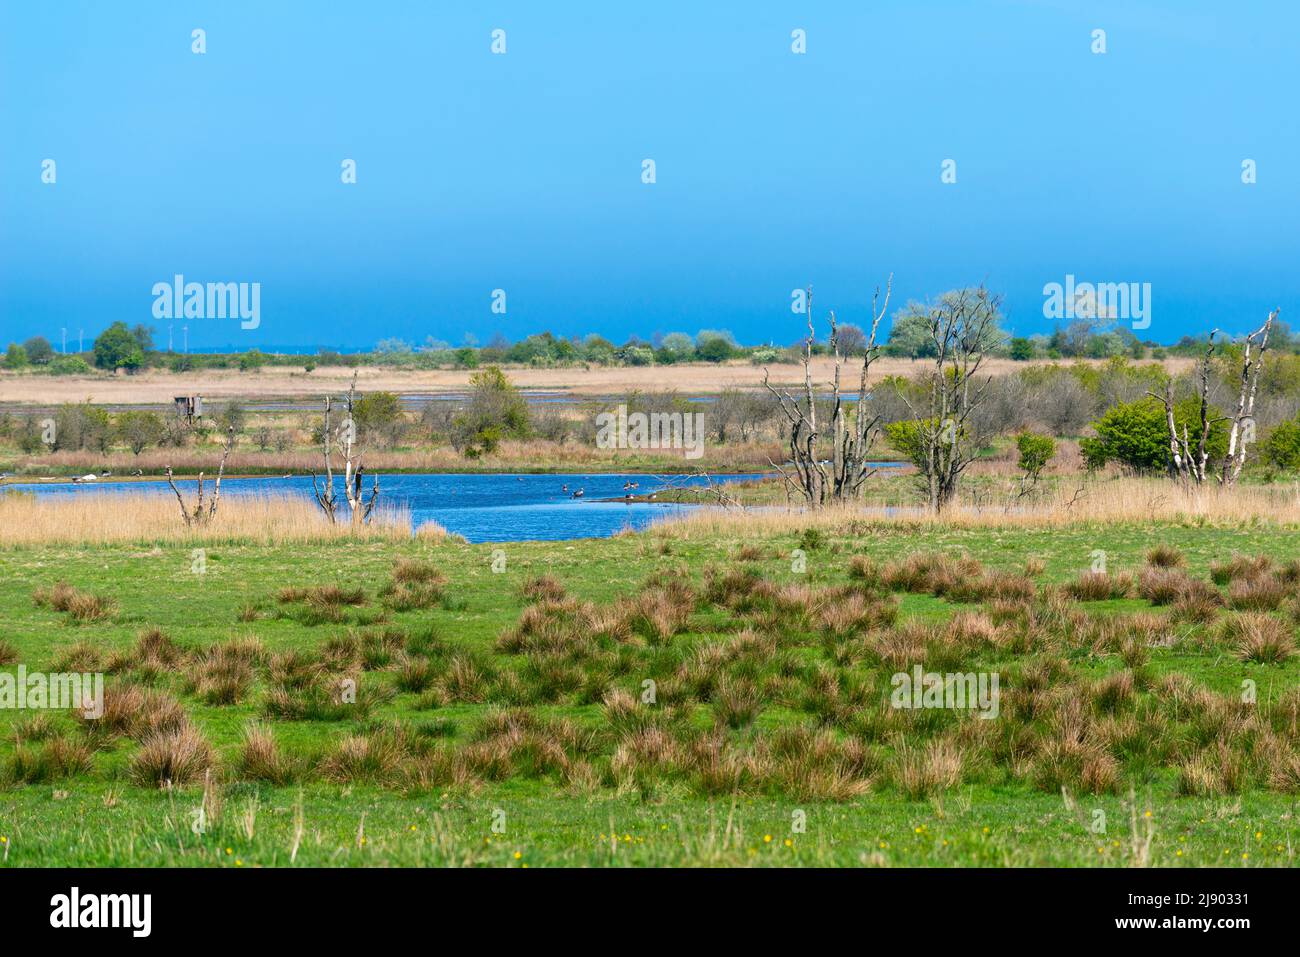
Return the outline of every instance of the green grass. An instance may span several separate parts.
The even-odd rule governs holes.
[[[1176,773],[1163,765],[1127,770],[1115,793],[1063,797],[1007,775],[982,775],[923,800],[911,800],[885,778],[866,795],[845,802],[801,801],[770,793],[706,796],[678,779],[640,793],[605,786],[587,794],[549,776],[420,789],[308,782],[279,788],[226,776],[219,788],[221,809],[200,835],[190,829],[203,786],[157,791],[131,785],[126,769],[137,745],[121,738],[95,756],[92,772],[41,784],[0,784],[0,855],[8,865],[288,865],[301,820],[295,863],[303,865],[583,865],[630,864],[809,865],[1118,865],[1141,859],[1157,865],[1291,865],[1298,839],[1296,795],[1252,787],[1213,799],[1177,796]],[[206,548],[204,574],[194,574],[192,549],[169,544],[73,548],[19,548],[0,551],[0,605],[6,640],[29,670],[42,669],[79,640],[110,651],[130,648],[141,630],[154,625],[188,648],[255,633],[270,651],[317,649],[327,639],[384,614],[376,596],[399,556],[431,561],[446,574],[449,601],[431,609],[386,613],[386,624],[417,631],[430,628],[455,649],[471,649],[508,670],[521,662],[492,650],[497,635],[517,622],[524,603],[518,588],[530,575],[552,574],[577,598],[605,605],[636,592],[649,573],[685,564],[697,585],[706,564],[733,567],[738,541],[672,540],[663,555],[654,536],[637,534],[609,540],[495,545],[431,544],[335,544],[283,547],[225,545]],[[1062,582],[1088,567],[1094,550],[1105,550],[1111,571],[1135,570],[1157,540],[1181,549],[1193,574],[1207,578],[1209,564],[1236,551],[1284,560],[1300,557],[1300,542],[1290,530],[1074,526],[1048,529],[879,529],[852,541],[833,537],[807,554],[806,575],[790,570],[796,533],[761,542],[766,557],[750,564],[775,582],[843,585],[850,555],[865,554],[885,563],[913,551],[966,551],[992,569],[1019,569],[1031,558],[1045,563],[1039,582]],[[1278,665],[1253,665],[1198,643],[1151,650],[1151,674],[1178,672],[1223,695],[1236,694],[1247,677],[1257,682],[1262,703],[1298,686],[1300,658]],[[159,683],[176,693],[229,770],[236,762],[244,726],[260,713],[266,678],[260,674],[252,694],[237,706],[203,705],[165,675]],[[463,746],[490,705],[460,702],[422,709],[419,693],[399,693],[376,710],[371,720],[423,725],[449,721],[451,746]],[[332,584],[366,589],[368,604],[343,610],[343,623],[307,625],[275,597],[281,586]],[[60,580],[117,601],[109,620],[82,624],[32,602],[33,590]],[[347,721],[273,721],[278,742],[289,752],[317,757],[359,726]],[[738,627],[726,610],[705,607],[673,642],[718,640]],[[600,706],[565,699],[531,706],[536,712],[598,730],[603,722]],[[903,594],[899,619],[943,620],[958,606],[934,596]],[[807,717],[773,702],[739,741]],[[1080,676],[1102,676],[1123,667],[1110,655],[1074,655],[1070,662]],[[14,756],[14,725],[32,714],[0,709],[0,767]],[[1132,598],[1083,605],[1099,617],[1151,608]],[[979,667],[1015,671],[1015,657],[993,652]],[[506,553],[506,572],[492,573],[492,556],[498,547]],[[392,685],[393,672],[368,672],[364,681]],[[238,620],[247,602],[263,612],[255,622]],[[791,831],[795,811],[806,813],[806,830]],[[54,720],[70,736],[76,723],[61,713]],[[1105,812],[1105,833],[1093,832],[1098,809]],[[492,831],[496,811],[504,812],[504,834]],[[707,712],[695,714],[696,725],[709,728]],[[1151,827],[1149,858],[1140,850]]]

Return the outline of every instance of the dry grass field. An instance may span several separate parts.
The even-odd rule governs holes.
[[[176,394],[200,394],[211,399],[287,397],[314,397],[326,392],[345,392],[353,370],[343,366],[320,367],[311,372],[268,367],[256,372],[210,370],[181,374],[154,369],[135,375],[54,376],[0,372],[0,404],[45,405],[79,402],[119,405],[169,403]],[[521,389],[564,391],[578,396],[620,394],[633,390],[658,391],[673,389],[685,394],[710,394],[729,388],[761,389],[764,369],[743,361],[718,365],[701,363],[666,366],[622,367],[595,366],[546,369],[513,366],[506,370],[512,382]],[[451,392],[467,389],[472,370],[409,371],[369,367],[359,370],[358,387],[361,391],[389,391],[400,394]],[[873,364],[873,379],[916,373],[925,365],[904,359],[882,358]],[[773,383],[792,385],[802,382],[802,368],[791,363],[770,366]],[[991,358],[984,367],[989,374],[1000,375],[1031,364]],[[824,388],[833,375],[833,361],[822,357],[813,363],[814,378]],[[1171,358],[1163,361],[1169,372],[1181,372],[1191,367],[1192,359]],[[1071,360],[1099,363],[1103,360]]]

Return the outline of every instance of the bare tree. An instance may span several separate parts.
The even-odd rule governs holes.
[[[1210,400],[1212,364],[1218,330],[1211,331],[1206,350],[1198,364],[1199,439],[1193,451],[1187,424],[1183,423],[1180,435],[1176,421],[1172,382],[1167,382],[1163,394],[1147,391],[1148,395],[1160,401],[1164,407],[1170,451],[1169,476],[1203,484],[1209,475],[1209,437],[1212,428],[1222,422],[1230,422],[1228,448],[1218,479],[1221,485],[1234,485],[1244,466],[1249,442],[1253,435],[1255,402],[1263,356],[1267,348],[1269,332],[1278,314],[1276,309],[1268,315],[1264,324],[1244,338],[1238,399],[1235,413],[1231,416],[1210,417]]]
[[[1228,440],[1228,449],[1223,466],[1220,480],[1222,485],[1230,485],[1236,482],[1245,464],[1248,441],[1253,438],[1255,401],[1263,357],[1267,347],[1270,330],[1279,313],[1279,309],[1274,308],[1260,328],[1246,336],[1243,347],[1241,381],[1236,413],[1232,416]],[[1258,350],[1252,359],[1252,349],[1258,340]]]
[[[1200,384],[1198,388],[1200,429],[1196,452],[1192,450],[1187,426],[1184,422],[1180,436],[1175,416],[1175,404],[1172,380],[1167,380],[1162,395],[1148,390],[1147,395],[1160,401],[1164,407],[1170,451],[1168,470],[1171,478],[1189,480],[1199,484],[1203,484],[1207,476],[1208,442],[1211,426],[1225,420],[1221,416],[1211,420],[1209,416],[1209,397],[1211,368],[1217,330],[1213,330],[1209,337],[1206,352],[1198,363]]]
[[[938,514],[954,498],[961,475],[976,455],[982,436],[974,434],[974,414],[983,400],[992,377],[976,381],[986,353],[997,346],[1001,334],[998,323],[1001,300],[982,285],[976,289],[963,289],[944,294],[927,315],[930,338],[935,349],[934,366],[926,378],[924,392],[928,397],[928,408],[921,414],[900,388],[913,416],[907,450],[922,476],[930,509]]]
[[[865,338],[857,397],[851,422],[841,391],[845,353],[841,343],[834,311],[829,312],[831,346],[835,358],[829,418],[833,447],[830,462],[820,459],[817,452],[819,433],[817,401],[814,390],[812,370],[812,353],[815,336],[811,286],[805,291],[809,333],[803,344],[802,360],[804,375],[802,395],[797,398],[787,390],[778,390],[770,384],[768,370],[764,369],[764,385],[776,398],[789,424],[790,468],[785,468],[768,459],[782,476],[791,492],[801,495],[811,508],[816,508],[833,501],[844,501],[858,497],[863,483],[870,473],[868,465],[870,447],[878,431],[879,417],[867,415],[867,383],[870,366],[880,353],[876,343],[879,323],[886,312],[892,288],[892,277],[890,273],[882,302],[879,286],[873,295],[871,332]]]
[[[343,488],[352,524],[362,524],[369,521],[379,497],[379,478],[375,474],[369,499],[365,498],[362,485],[364,468],[356,454],[356,426],[354,416],[357,374],[355,370],[346,398],[346,417],[339,430],[339,443],[344,456]],[[316,472],[312,476],[314,497],[331,522],[337,522],[338,501],[336,497],[331,454],[333,431],[331,426],[332,396],[326,395],[324,399],[324,417],[322,440],[325,477],[322,485],[318,485]]]
[[[192,509],[186,505],[184,498],[175,483],[171,466],[166,466],[165,472],[169,484],[176,496],[187,528],[208,525],[215,515],[219,505],[222,480],[227,459],[235,443],[236,435],[232,425],[227,432],[227,439],[220,461],[211,499],[205,503],[204,494],[204,472],[200,471],[197,477],[197,491],[196,500]]]

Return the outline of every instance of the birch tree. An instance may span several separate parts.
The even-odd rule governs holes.
[[[354,415],[356,400],[357,373],[355,370],[345,401],[346,415],[338,430],[337,442],[344,459],[343,490],[351,524],[363,524],[369,521],[379,497],[379,477],[375,474],[369,497],[365,496],[362,483],[364,472],[357,449],[357,430]],[[336,496],[332,458],[332,442],[335,438],[332,423],[333,397],[327,394],[324,398],[324,414],[322,436],[322,447],[325,476],[323,482],[318,485],[318,475],[313,471],[312,480],[314,497],[331,522],[336,523],[339,504]]]

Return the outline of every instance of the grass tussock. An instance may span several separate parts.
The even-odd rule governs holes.
[[[447,597],[446,586],[448,582],[447,576],[436,566],[428,562],[403,559],[394,564],[391,580],[380,590],[380,596],[385,605],[397,611],[406,611],[431,608],[443,604]]]
[[[33,603],[38,607],[48,608],[54,611],[66,613],[71,621],[78,623],[89,623],[103,620],[111,616],[117,607],[113,599],[77,589],[66,582],[61,580],[50,586],[37,588],[33,594]]]
[[[1066,592],[1073,598],[1079,601],[1102,601],[1128,597],[1134,586],[1133,578],[1125,575],[1114,575],[1101,571],[1087,571],[1082,573],[1075,579],[1065,585]]]
[[[251,722],[245,727],[236,773],[242,780],[262,781],[277,786],[282,786],[294,780],[298,775],[294,762],[281,750],[269,725],[259,722]]]
[[[181,787],[197,783],[215,766],[215,752],[204,736],[193,726],[188,725],[175,729],[156,732],[145,738],[129,762],[129,774],[134,782],[143,786],[166,787]]]
[[[1289,624],[1271,615],[1257,612],[1232,614],[1224,620],[1221,632],[1222,638],[1240,660],[1262,664],[1280,664],[1296,653],[1295,633]]]

